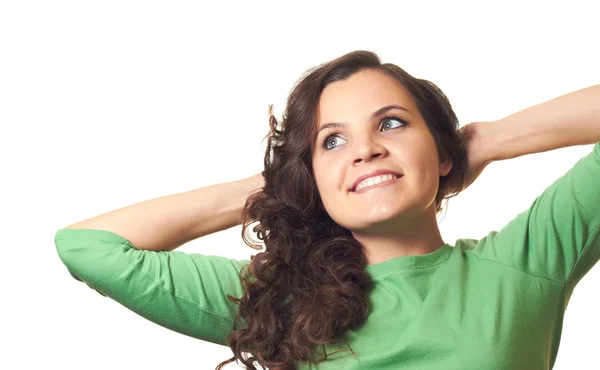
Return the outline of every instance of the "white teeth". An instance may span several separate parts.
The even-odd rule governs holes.
[[[355,191],[357,191],[365,187],[375,185],[385,181],[392,180],[396,178],[398,176],[391,174],[385,174],[387,175],[383,175],[371,177],[360,182],[356,187]]]

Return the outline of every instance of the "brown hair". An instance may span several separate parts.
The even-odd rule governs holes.
[[[249,369],[256,370],[253,364],[256,360],[263,368],[294,369],[294,361],[317,363],[327,360],[325,344],[337,342],[346,344],[354,355],[344,336],[347,329],[357,330],[362,326],[369,313],[367,297],[374,283],[365,271],[367,262],[362,246],[349,231],[332,220],[324,209],[314,178],[311,160],[317,131],[317,107],[322,90],[330,83],[346,79],[354,73],[367,69],[378,70],[397,80],[410,93],[436,143],[440,160],[451,158],[453,165],[448,175],[440,177],[439,188],[435,199],[437,212],[443,210],[442,201],[458,194],[462,188],[468,164],[465,139],[458,131],[458,121],[445,94],[434,83],[413,77],[396,65],[388,63],[382,64],[377,54],[363,50],[357,50],[310,69],[299,79],[290,93],[280,126],[269,107],[270,129],[262,174],[266,182],[262,190],[248,197],[242,215],[242,237],[245,243],[255,249],[260,249],[260,245],[250,242],[245,236],[250,223],[260,222],[252,229],[265,244],[265,250],[251,257],[251,262],[240,271],[240,278],[246,293],[241,299],[228,295],[230,300],[240,306],[227,341],[235,356],[220,363],[216,370],[229,363],[240,360]],[[240,316],[244,320],[245,328],[235,328]],[[324,352],[315,357],[319,344]],[[242,357],[243,352],[252,354],[250,358]]]

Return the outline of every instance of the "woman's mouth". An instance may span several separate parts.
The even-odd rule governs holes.
[[[361,187],[360,183],[355,190],[351,191],[352,193],[361,194],[366,192],[372,189],[380,188],[388,186],[395,184],[404,177],[402,176],[404,175],[395,175],[394,178],[375,184],[370,185],[368,184]]]

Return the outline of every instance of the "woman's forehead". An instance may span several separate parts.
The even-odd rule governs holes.
[[[317,109],[317,116],[319,124],[331,121],[343,121],[349,118],[358,119],[367,119],[371,117],[372,113],[385,106],[396,105],[404,107],[410,112],[414,109],[410,95],[396,80],[391,77],[378,73],[367,75],[352,75],[348,79],[334,82],[326,86],[321,95]]]

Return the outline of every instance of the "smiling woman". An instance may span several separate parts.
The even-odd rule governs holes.
[[[437,144],[432,132],[438,137],[444,137],[443,124],[453,126],[444,130],[449,133],[458,128],[455,117],[437,117],[429,123],[425,121],[411,95],[396,76],[403,76],[401,72],[394,73],[368,68],[354,73],[348,77],[328,84],[322,91],[317,110],[318,122],[328,122],[319,127],[320,135],[330,142],[335,138],[343,138],[344,142],[331,149],[318,149],[313,152],[312,165],[318,190],[328,215],[337,223],[352,231],[353,237],[360,242],[365,251],[368,263],[376,263],[395,257],[427,253],[435,250],[444,244],[437,227],[436,213],[442,208],[432,200],[446,193],[439,194],[441,178],[448,175],[453,166],[449,148],[444,148],[441,139]],[[402,181],[394,181],[378,186],[368,187],[361,191],[349,192],[345,190],[372,176],[386,173],[403,174]],[[329,133],[328,127],[343,128],[340,132]],[[391,233],[373,232],[378,229],[395,230]],[[454,173],[461,169],[461,163],[457,160],[457,168]],[[346,123],[330,123],[342,120]],[[458,135],[453,138],[458,144]],[[434,111],[426,107],[425,111]]]
[[[366,51],[356,51],[314,68],[296,84],[289,97],[281,125],[271,113],[268,145],[265,155],[264,190],[250,197],[243,216],[244,231],[254,219],[261,222],[254,229],[265,244],[267,251],[254,256],[248,268],[253,280],[243,280],[248,294],[236,301],[242,305],[238,317],[243,317],[248,327],[232,331],[229,344],[236,356],[220,364],[239,360],[249,367],[254,359],[269,367],[318,364],[319,368],[380,368],[390,354],[377,350],[381,337],[368,335],[378,324],[364,325],[371,310],[367,300],[374,287],[374,278],[390,259],[425,266],[448,259],[449,246],[440,237],[435,214],[443,209],[442,201],[456,195],[462,188],[467,165],[466,138],[458,132],[458,121],[445,95],[434,83],[411,76],[395,64],[382,64],[376,54]],[[361,365],[350,345],[353,356],[333,360],[331,350],[346,352],[341,344],[360,327],[368,334],[353,339],[360,349]],[[242,352],[252,353],[257,357],[247,361],[242,360]],[[285,294],[292,296],[290,301],[279,300]],[[394,173],[394,178],[376,177]]]
[[[103,225],[134,229],[145,238],[128,239],[116,232],[93,229],[88,221],[58,231],[55,240],[59,255],[73,277],[158,324],[184,334],[230,347],[234,356],[218,364],[217,369],[235,361],[255,370],[255,362],[270,369],[493,369],[550,369],[555,362],[566,306],[575,286],[600,258],[600,143],[499,231],[492,231],[480,240],[458,238],[452,246],[441,238],[436,219],[443,202],[459,193],[481,168],[471,165],[470,144],[478,135],[475,125],[462,130],[447,98],[434,83],[413,77],[394,64],[382,64],[375,53],[358,50],[311,69],[290,92],[281,124],[270,111],[270,129],[262,174],[249,182],[225,184],[129,207],[101,217]],[[183,240],[180,232],[190,228],[201,236],[240,221],[245,244],[257,249],[247,234],[251,225],[267,249],[245,260],[171,251]],[[164,235],[166,250],[143,250],[148,247],[147,224],[157,229],[154,235]],[[528,149],[527,140],[502,136],[515,149]],[[531,118],[558,110],[555,106],[524,115]],[[190,214],[206,225],[193,229]],[[140,215],[137,224],[125,215]],[[511,129],[518,129],[518,121],[509,121]],[[196,210],[195,203],[203,203],[205,210]]]

